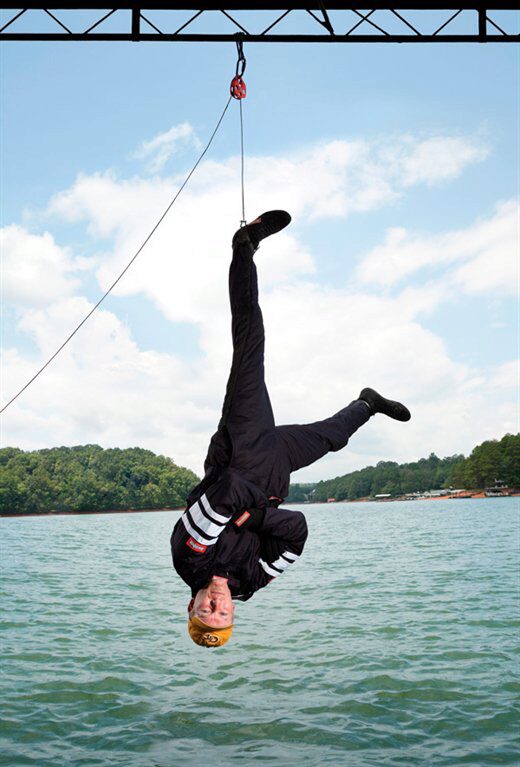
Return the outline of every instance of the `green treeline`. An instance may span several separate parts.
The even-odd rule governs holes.
[[[170,508],[183,506],[188,493],[199,480],[192,471],[177,466],[171,459],[140,448],[104,449],[95,444],[70,448],[62,447],[26,452],[16,448],[0,448],[0,513],[7,514],[42,513],[54,511],[95,511]]]
[[[383,460],[377,464],[334,479],[303,485],[291,485],[290,492],[287,502],[302,502],[308,499],[318,502],[333,498],[337,500],[348,500],[388,493],[395,496],[441,488],[473,489],[493,486],[497,480],[510,487],[520,487],[520,434],[507,434],[500,441],[494,440],[487,441],[476,447],[468,458],[458,455],[441,459],[433,454],[416,462],[403,464]]]
[[[0,514],[44,513],[54,511],[96,511],[183,507],[187,494],[199,480],[192,471],[177,466],[171,459],[140,448],[118,449],[103,449],[95,444],[69,448],[63,447],[26,452],[16,448],[0,448]],[[387,461],[326,481],[291,485],[287,502],[300,503],[306,500],[325,501],[332,496],[337,500],[348,500],[388,493],[394,496],[446,487],[475,489],[492,486],[499,481],[510,487],[520,487],[520,434],[507,434],[500,440],[487,441],[476,447],[468,458],[458,455],[440,459],[433,454],[416,462],[403,464]]]

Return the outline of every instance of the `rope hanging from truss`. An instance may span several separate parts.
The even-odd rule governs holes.
[[[237,60],[235,76],[232,80],[230,86],[230,92],[232,97],[239,101],[240,128],[241,150],[241,187],[242,209],[242,218],[240,224],[241,228],[246,225],[245,212],[245,193],[244,170],[244,140],[243,101],[246,97],[247,91],[243,76],[247,64],[243,49],[243,41],[238,38],[236,42],[237,48]]]

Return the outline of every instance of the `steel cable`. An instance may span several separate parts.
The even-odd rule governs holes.
[[[242,215],[241,226],[244,226],[246,223],[245,212],[245,191],[244,168],[244,137],[243,114],[242,100],[239,101],[240,109],[240,124],[241,146],[241,193],[242,211]]]
[[[47,361],[17,393],[0,409],[1,414],[30,386],[58,355],[97,309],[118,283],[142,251],[170,210],[186,186],[198,166],[209,149],[229,107],[232,97],[230,96],[222,113],[204,149],[182,184],[165,210],[143,242],[136,252],[114,281],[94,306]],[[243,141],[242,143],[242,167],[243,165]],[[243,173],[242,175],[242,185],[243,183]]]

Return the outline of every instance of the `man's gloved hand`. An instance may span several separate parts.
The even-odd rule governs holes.
[[[232,521],[235,526],[241,529],[246,529],[254,531],[258,531],[261,530],[265,515],[265,509],[253,508],[237,512],[232,516]]]

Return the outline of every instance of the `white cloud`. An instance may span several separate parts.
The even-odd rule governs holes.
[[[190,364],[171,355],[139,350],[128,328],[111,312],[100,308],[33,386],[15,403],[3,418],[2,444],[20,444],[29,449],[52,444],[100,443],[105,446],[140,445],[174,457],[181,463],[198,466],[208,433],[218,415],[194,400],[191,382],[193,378]],[[26,313],[19,326],[36,342],[42,362],[56,349],[66,333],[88,312],[92,305],[85,298],[73,297],[61,300],[50,306]],[[9,382],[10,393],[15,393],[35,371],[39,363],[9,349],[4,358],[4,380]]]
[[[509,390],[517,392],[520,382],[520,359],[509,361],[500,365],[495,369],[490,372],[487,385],[490,390],[496,389],[503,390]]]
[[[443,267],[442,283],[445,289],[450,287],[471,294],[500,291],[507,294],[516,294],[518,275],[519,215],[518,201],[512,200],[498,204],[492,216],[481,220],[462,230],[433,235],[411,233],[403,228],[393,228],[387,231],[385,242],[375,248],[364,257],[357,271],[357,277],[363,284],[390,286],[426,267],[436,269]]]
[[[139,259],[116,290],[119,295],[146,293],[169,319],[198,322],[207,310],[214,314],[225,299],[225,263],[216,258],[207,259],[200,269],[204,249],[216,254],[226,252],[232,231],[236,228],[239,205],[239,161],[233,158],[225,162],[203,162],[184,193],[147,246],[145,258]],[[289,207],[296,221],[345,216],[355,211],[366,211],[392,202],[401,194],[406,163],[426,141],[414,141],[409,137],[404,141],[372,145],[367,142],[332,141],[326,145],[300,151],[289,157],[250,157],[247,162],[247,208],[255,214],[267,207]],[[105,259],[97,275],[104,290],[137,250],[172,198],[183,178],[118,180],[112,173],[79,177],[72,188],[55,196],[49,206],[48,213],[73,221],[85,220],[92,237],[114,237],[113,256]],[[274,240],[270,265],[271,280],[288,280],[299,274],[313,273],[314,266],[309,253],[301,245],[295,248],[295,227]],[[189,291],[176,291],[176,301],[171,300],[172,285],[189,285]],[[445,172],[453,173],[450,165]],[[161,275],[158,286],[157,273]]]
[[[86,266],[86,262],[77,259],[73,261],[70,249],[60,247],[49,232],[39,235],[32,234],[19,225],[10,225],[0,229],[0,249],[2,253],[1,279],[2,287],[2,301],[14,305],[19,309],[23,307],[43,306],[53,302],[58,297],[71,294],[80,284],[78,279],[72,275]]]
[[[367,211],[395,201],[411,184],[433,183],[459,175],[467,165],[482,160],[487,152],[468,139],[439,138],[422,140],[408,137],[375,142],[338,140],[302,150],[288,156],[249,156],[246,161],[248,206],[256,212],[256,206],[267,200],[276,205],[289,203],[294,215],[317,219],[347,215],[355,211]],[[138,177],[121,181],[109,172],[79,177],[72,188],[55,196],[49,207],[49,212],[75,220],[86,218],[94,234],[107,236],[123,223],[128,224],[130,213],[139,222],[150,208],[156,218],[183,179],[183,175],[170,179],[142,179]],[[238,209],[238,157],[222,162],[204,161],[191,181],[189,194],[196,195],[205,206],[196,223],[216,206],[220,212],[226,209],[224,203],[232,204],[232,212]],[[167,144],[167,132],[146,143],[154,146]],[[431,151],[435,148],[435,169],[431,168]],[[453,146],[457,147],[457,163],[453,158]]]
[[[425,140],[418,144],[404,157],[403,166],[403,182],[405,186],[411,186],[423,182],[431,185],[457,177],[466,166],[485,159],[488,154],[487,148],[464,138],[454,137],[434,137]]]
[[[419,317],[443,298],[437,283],[404,288],[397,297],[381,297],[365,286],[318,285],[313,255],[304,244],[299,221],[344,216],[393,202],[410,183],[431,183],[454,174],[451,153],[447,151],[434,175],[428,168],[428,152],[419,149],[428,142],[408,139],[384,145],[341,141],[301,151],[290,157],[260,157],[248,159],[248,208],[254,215],[268,207],[288,207],[295,217],[294,226],[262,245],[257,257],[268,342],[266,364],[269,385],[278,422],[307,422],[328,416],[356,397],[362,386],[370,385],[409,404],[415,418],[404,426],[379,416],[353,438],[350,449],[330,456],[303,476],[316,478],[338,474],[380,458],[413,459],[432,449],[443,455],[470,448],[484,436],[495,435],[508,425],[512,414],[485,384],[491,376],[451,359],[443,340],[421,325]],[[27,447],[94,442],[104,445],[140,445],[168,455],[200,472],[208,440],[218,421],[231,356],[227,280],[230,238],[237,225],[239,164],[235,157],[225,162],[205,162],[139,258],[114,291],[118,296],[140,296],[152,301],[167,320],[195,323],[199,332],[201,356],[185,359],[177,355],[140,350],[129,329],[111,310],[99,310],[46,372],[8,411],[4,419],[4,442]],[[183,179],[117,179],[112,173],[79,177],[72,188],[53,197],[47,213],[65,221],[84,222],[97,252],[103,239],[104,262],[90,261],[104,291],[145,238]],[[42,362],[92,306],[70,286],[71,253],[58,257],[52,305],[22,307],[19,329],[34,339]],[[9,348],[4,359],[4,389],[15,392],[39,365]],[[445,235],[454,255],[444,261],[460,266],[486,250],[467,243],[468,231]],[[477,243],[487,236],[487,247],[492,253],[501,237],[484,221],[471,242]],[[403,232],[392,235],[397,262],[411,235]],[[475,162],[478,156],[467,152],[464,163]],[[437,248],[430,243],[429,258],[433,259]],[[409,274],[407,262],[401,267],[402,275]]]
[[[326,417],[356,398],[361,388],[368,384],[409,404],[414,418],[409,424],[400,424],[378,416],[352,438],[350,447],[301,472],[299,479],[333,476],[381,459],[411,460],[432,449],[442,455],[468,450],[480,440],[514,428],[512,412],[501,390],[493,391],[500,383],[500,375],[484,384],[469,367],[451,359],[442,341],[415,321],[412,308],[404,310],[399,301],[305,283],[264,287],[262,299],[267,335],[266,372],[273,405],[279,423],[308,422]],[[200,324],[204,356],[190,361],[168,354],[139,350],[129,331],[111,311],[99,310],[34,386],[13,405],[4,419],[3,443],[33,448],[54,444],[100,443],[105,446],[140,445],[171,456],[200,473],[207,443],[218,421],[230,359],[229,316],[221,305],[218,317],[206,316]],[[92,305],[84,299],[71,297],[25,314],[20,327],[35,340],[43,361],[63,339],[65,329],[72,328]],[[11,350],[4,358],[5,379],[12,393],[31,376],[38,364]],[[261,283],[267,265],[260,262]],[[500,373],[510,378],[509,367]]]
[[[148,159],[148,169],[153,173],[158,173],[163,170],[168,160],[183,146],[192,145],[197,148],[201,148],[201,144],[195,134],[193,127],[188,122],[184,122],[173,126],[168,130],[160,133],[151,139],[142,142],[136,151],[134,155],[137,159]]]
[[[137,230],[137,234],[143,238],[149,231],[150,220],[156,220],[173,195],[176,186],[170,179],[144,179],[136,177],[119,181],[111,171],[90,175],[79,175],[73,188],[57,194],[50,201],[47,212],[50,215],[71,223],[86,221],[89,234],[94,238],[109,238],[120,229],[131,224],[132,230]]]

